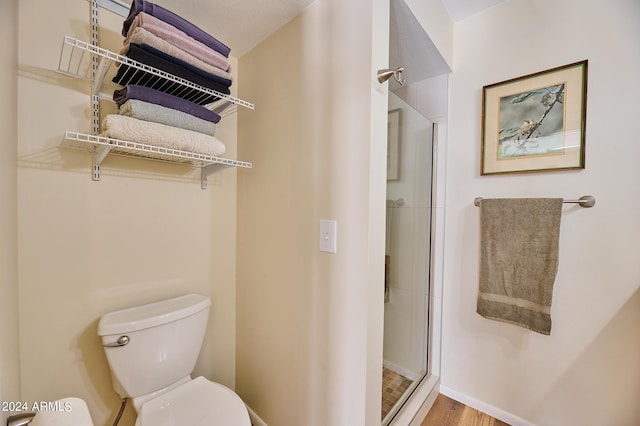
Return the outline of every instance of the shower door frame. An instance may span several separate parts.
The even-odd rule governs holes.
[[[437,177],[438,134],[440,127],[438,121],[425,117],[412,106],[408,104],[405,100],[400,98],[403,103],[425,118],[431,125],[431,157],[427,165],[431,167],[430,174],[430,188],[429,205],[426,210],[429,217],[428,228],[429,232],[426,243],[428,247],[426,282],[425,310],[423,320],[423,329],[425,333],[424,354],[426,358],[423,372],[413,382],[403,394],[395,405],[381,421],[382,426],[394,424],[408,424],[400,421],[401,418],[409,418],[414,417],[409,413],[423,410],[419,409],[433,398],[423,397],[425,389],[428,390],[427,397],[431,395],[439,382],[439,372],[434,372],[434,365],[437,364],[439,371],[439,356],[434,364],[434,355],[440,351],[440,342],[433,339],[433,328],[435,323],[440,328],[440,319],[434,317],[434,268],[436,257],[435,235],[438,230],[436,219],[438,215],[436,213],[438,175]]]
[[[386,419],[389,426],[420,426],[423,420],[433,405],[440,390],[440,384],[442,320],[442,290],[443,286],[442,277],[444,246],[444,218],[447,122],[446,118],[432,120],[434,126],[432,159],[433,163],[432,176],[432,190],[430,258],[429,278],[430,286],[429,290],[428,347],[427,374],[408,396],[393,416]]]

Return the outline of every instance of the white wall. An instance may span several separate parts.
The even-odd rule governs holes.
[[[201,190],[198,173],[190,167],[108,156],[104,162],[101,182],[92,182],[89,153],[59,148],[65,130],[89,131],[89,83],[55,73],[64,33],[87,41],[89,32],[89,2],[69,0],[55,2],[31,0],[19,2],[18,186],[20,303],[19,307],[22,401],[49,401],[72,395],[86,399],[96,424],[111,424],[121,401],[112,388],[110,374],[97,332],[97,323],[101,315],[113,310],[192,292],[212,296],[212,306],[205,343],[195,373],[234,387],[235,374],[235,273],[236,169],[227,169],[209,179],[209,189]],[[101,45],[114,50],[120,50],[122,18],[101,10]],[[235,159],[236,120],[231,116],[223,121],[216,135],[226,143],[228,156]],[[121,425],[134,424],[130,406]]]
[[[413,14],[423,27],[434,45],[448,66],[452,68],[454,49],[453,28],[453,24],[441,0],[405,0],[405,2]]]
[[[452,77],[448,150],[442,377],[443,389],[461,397],[493,407],[535,425],[636,425],[640,423],[640,333],[640,270],[637,257],[637,244],[640,233],[640,199],[637,184],[640,180],[640,146],[635,135],[640,87],[637,83],[637,71],[640,67],[640,3],[634,0],[615,0],[607,2],[585,2],[578,0],[513,0],[455,24],[454,72]],[[543,336],[515,326],[483,319],[475,313],[478,279],[478,209],[472,205],[474,197],[576,197],[592,193],[598,201],[593,209],[564,206],[560,242],[560,262],[554,292],[551,336]],[[589,62],[585,170],[479,177],[482,86],[588,58]]]
[[[4,82],[4,87],[0,112],[0,139],[4,151],[0,158],[0,365],[0,401],[15,401],[20,399],[19,368],[18,300],[17,233],[18,222],[17,211],[17,117],[16,109],[17,99],[17,34],[18,0],[0,2],[0,80]],[[2,411],[0,415],[0,421],[5,424],[8,412]]]
[[[407,85],[394,90],[394,93],[431,121],[438,123],[445,123],[448,115],[448,101],[449,91],[448,84],[449,72],[444,74],[422,80],[414,84]]]
[[[380,423],[382,350],[386,128],[386,90],[374,83],[375,70],[387,67],[389,2],[319,0],[240,60],[241,96],[256,103],[256,111],[240,111],[239,154],[255,164],[250,173],[239,173],[238,202],[238,321],[237,390],[247,403],[270,425],[371,425]],[[337,254],[322,253],[318,251],[320,219],[337,219]]]

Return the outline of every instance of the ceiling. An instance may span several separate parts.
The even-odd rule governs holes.
[[[232,56],[239,57],[246,53],[313,3],[316,0],[235,0],[231,1],[227,0],[154,0],[153,2],[181,16],[185,17],[232,48]],[[451,18],[455,22],[494,6],[507,0],[441,0]],[[132,0],[99,0],[102,2],[111,2],[123,4],[128,7]]]
[[[496,5],[503,3],[508,0],[441,0],[445,7],[452,21],[456,22],[483,11]]]

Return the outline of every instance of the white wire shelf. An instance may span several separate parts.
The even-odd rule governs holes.
[[[252,168],[252,163],[220,157],[146,144],[142,143],[71,131],[66,131],[63,145],[68,147],[84,149],[93,152],[93,180],[100,180],[100,165],[107,154],[112,154],[168,162],[185,164],[202,169],[202,187],[207,188],[207,176],[220,170],[229,167]]]
[[[94,80],[94,93],[98,93],[103,83],[104,78],[112,63],[122,64],[140,71],[160,78],[165,82],[161,90],[167,93],[184,95],[187,91],[199,93],[203,99],[212,96],[223,100],[231,104],[254,109],[253,103],[201,86],[190,81],[139,62],[122,55],[118,54],[67,35],[65,35],[62,46],[58,68],[58,72],[78,78],[91,79],[91,58],[93,54],[100,59],[97,75]],[[117,84],[124,86],[129,82],[122,81]],[[212,103],[219,108],[220,101]]]
[[[124,73],[134,78],[142,73],[158,77],[159,82],[153,87],[166,93],[189,99],[193,102],[215,100],[204,106],[223,117],[236,111],[239,106],[254,109],[253,103],[201,86],[190,81],[155,68],[87,42],[66,35],[63,41],[58,68],[59,72],[74,77],[92,81],[92,108],[96,111],[94,115],[99,116],[96,96],[112,99],[113,88],[121,87],[136,80],[112,82],[111,77],[115,74],[111,68],[112,64],[124,65],[136,71]],[[206,188],[208,176],[222,169],[229,167],[252,168],[252,163],[220,157],[140,143],[73,131],[66,131],[62,146],[82,149],[92,152],[93,160],[93,180],[100,180],[102,160],[109,154],[159,161],[185,164],[202,170],[202,188]],[[96,117],[93,132],[98,133],[99,123]],[[97,58],[97,67],[93,64]]]

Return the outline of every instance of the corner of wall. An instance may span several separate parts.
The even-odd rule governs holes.
[[[0,77],[7,85],[8,89],[3,97],[4,112],[0,117],[0,137],[3,141],[3,154],[0,158],[0,227],[0,301],[0,401],[20,400],[18,313],[17,309],[18,303],[17,212],[17,123],[16,115],[17,93],[17,42],[18,0],[8,0],[0,3],[0,55],[3,59],[0,66]],[[2,411],[1,416],[3,425],[10,413]]]

